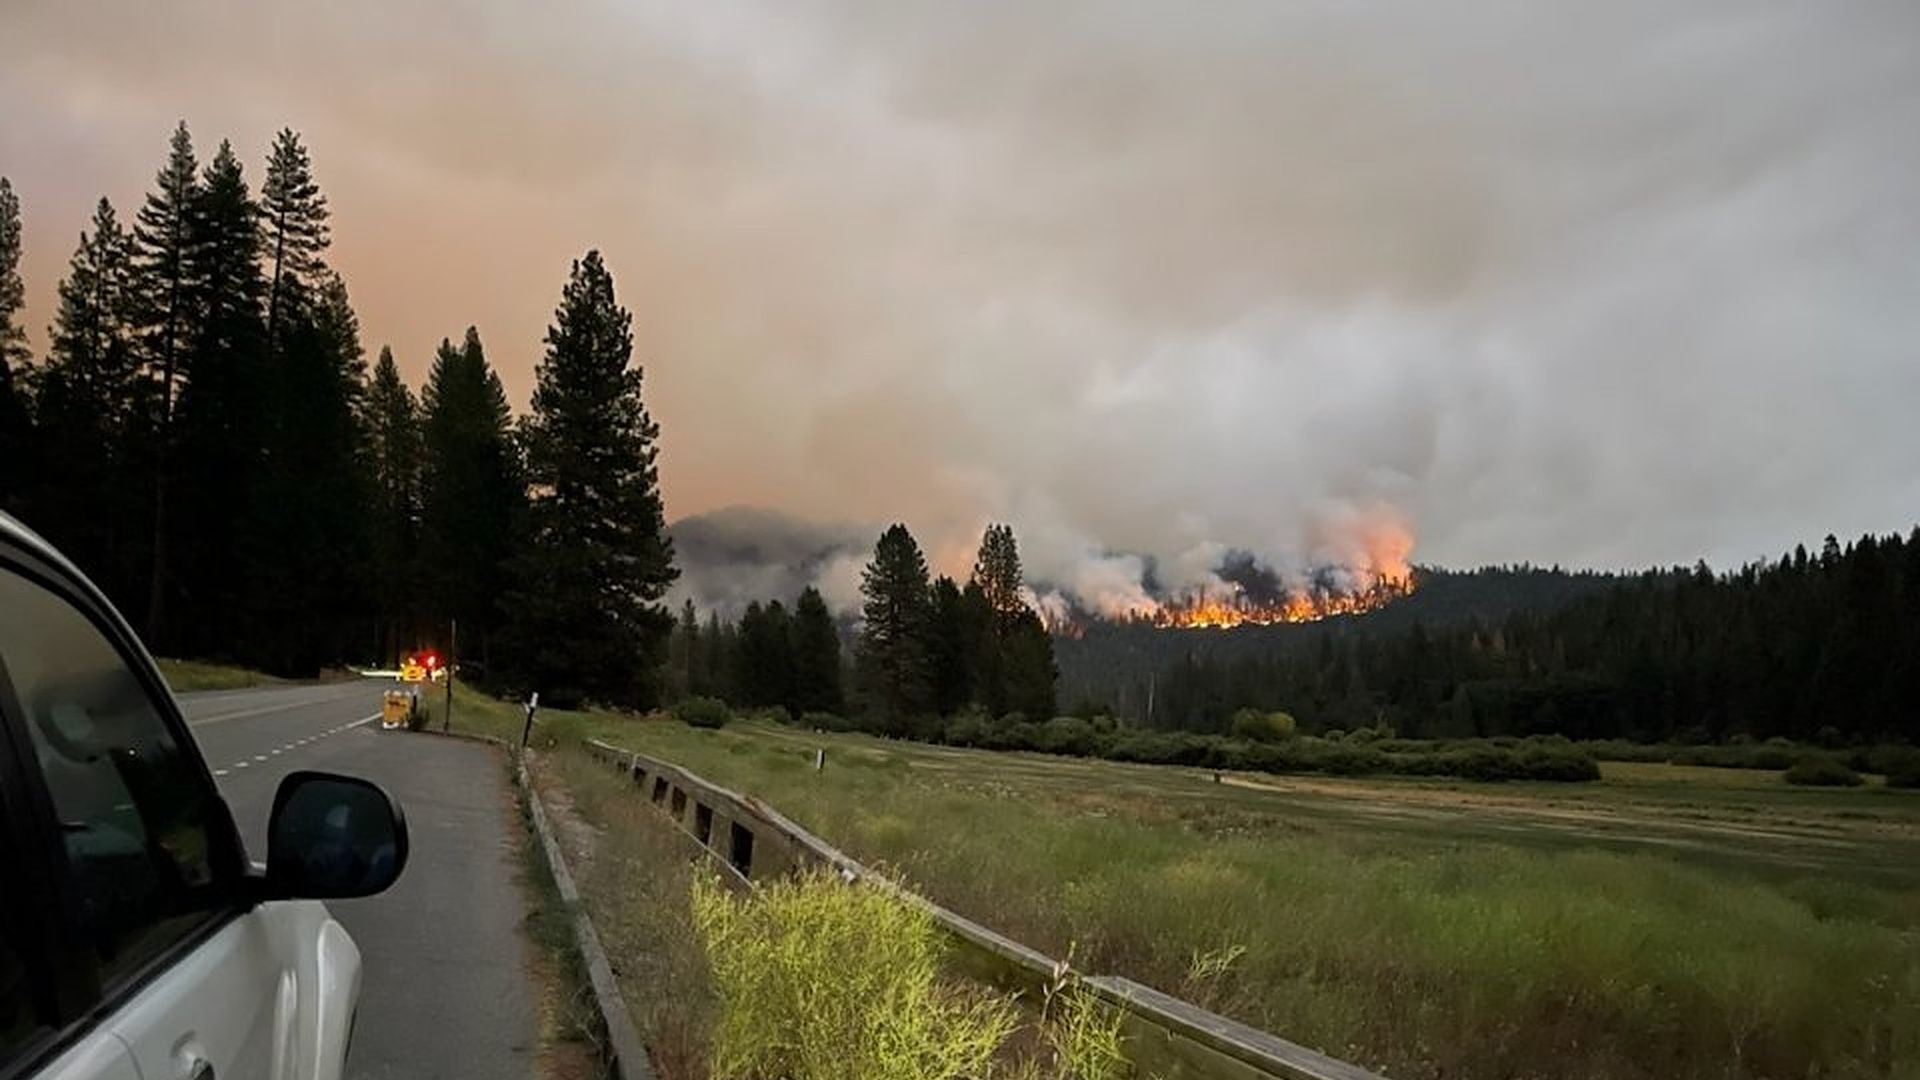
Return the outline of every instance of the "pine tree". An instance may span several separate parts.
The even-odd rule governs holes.
[[[47,363],[37,374],[37,437],[41,454],[35,496],[35,524],[118,601],[130,601],[143,564],[146,538],[141,525],[144,479],[135,472],[133,434],[141,409],[141,387],[134,352],[129,238],[120,226],[109,201],[98,202],[90,231],[83,234],[60,286]]]
[[[145,629],[149,642],[161,640],[169,578],[169,493],[176,438],[174,419],[183,371],[195,321],[190,304],[196,281],[193,253],[194,216],[200,199],[197,160],[185,121],[178,124],[170,141],[168,160],[156,176],[155,185],[136,216],[133,232],[141,357],[152,388],[146,397],[150,413],[144,424],[150,437],[151,505]]]
[[[1036,722],[1051,719],[1056,713],[1056,688],[1058,673],[1054,658],[1052,638],[1036,614],[1029,609],[1015,618],[1001,639],[1001,650],[1004,658],[1006,703],[1009,710]]]
[[[680,614],[669,640],[666,680],[666,701],[670,703],[692,696],[705,696],[707,691],[694,689],[700,681],[695,673],[701,644],[698,617],[691,597],[683,602]]]
[[[1004,524],[989,524],[984,533],[970,580],[979,587],[995,616],[1009,625],[1028,609],[1022,594],[1023,578],[1017,546],[1011,527]]]
[[[523,429],[532,497],[517,565],[519,577],[511,608],[525,676],[542,692],[644,707],[657,702],[664,647],[672,619],[659,601],[677,576],[657,480],[657,429],[642,400],[642,369],[632,361],[631,314],[617,303],[613,282],[596,250],[575,263],[546,339],[547,351],[537,370],[532,412]]]
[[[821,593],[810,585],[799,596],[795,607],[792,632],[793,682],[791,709],[796,719],[809,712],[842,713],[845,707],[841,676],[840,643],[838,630]]]
[[[952,579],[943,575],[936,580],[932,589],[928,641],[928,657],[933,689],[934,708],[941,715],[953,715],[972,699],[972,687],[968,619],[965,600],[959,587]]]
[[[379,609],[381,663],[396,663],[410,644],[416,612],[416,565],[422,453],[416,401],[400,376],[390,348],[384,346],[375,365],[366,399],[363,426],[367,433],[367,452],[375,493],[373,521],[373,581]]]
[[[419,567],[423,613],[437,636],[450,621],[458,621],[463,655],[491,661],[493,640],[502,620],[501,600],[508,586],[512,534],[524,506],[524,484],[510,425],[511,413],[501,381],[488,364],[477,330],[469,327],[461,348],[444,339],[437,351],[422,394],[422,450]]]
[[[1017,543],[1010,525],[990,524],[983,535],[966,598],[972,600],[972,616],[964,622],[973,663],[973,691],[976,701],[991,713],[1018,712],[1036,721],[1051,718],[1057,677],[1051,638],[1027,603]]]
[[[231,145],[223,142],[193,191],[188,220],[187,262],[192,268],[180,303],[187,316],[178,327],[185,338],[173,375],[184,374],[170,424],[178,463],[170,482],[180,513],[168,513],[168,528],[159,541],[181,554],[176,583],[178,597],[191,598],[191,607],[169,616],[162,625],[161,645],[195,655],[235,655],[233,649],[253,643],[260,608],[239,568],[264,566],[278,556],[261,528],[273,509],[266,504],[269,464],[265,458],[271,385],[263,362],[261,308],[264,286],[260,272],[257,210]]]
[[[329,659],[358,651],[366,643],[359,633],[371,605],[372,536],[367,508],[374,495],[362,449],[367,441],[362,428],[366,372],[357,319],[343,281],[330,271],[322,271],[310,298],[284,314],[280,354],[266,359],[269,415],[259,528],[274,556],[257,569],[254,600],[262,620],[255,642],[272,650],[266,658],[270,669],[283,674],[312,675]]]
[[[22,252],[22,231],[19,202],[8,179],[0,175],[0,511],[23,511],[28,481],[37,471],[36,439],[30,428],[32,418],[24,368],[29,358],[21,315],[24,304],[24,284],[18,267]]]
[[[278,349],[282,328],[301,302],[319,289],[324,265],[320,257],[330,242],[327,201],[313,178],[310,158],[297,133],[283,128],[276,136],[270,154],[261,194],[261,204],[269,284],[266,332],[269,351]]]
[[[962,592],[957,619],[960,644],[966,667],[966,699],[992,716],[998,717],[1010,711],[1008,701],[1004,650],[1001,643],[1003,621],[995,612],[981,584],[970,580]]]
[[[906,734],[912,720],[930,712],[934,705],[927,650],[930,618],[928,568],[921,550],[903,523],[887,528],[876,544],[873,560],[862,571],[863,616],[856,662],[865,708],[875,715],[884,731]]]
[[[12,369],[29,361],[30,355],[26,342],[26,330],[19,316],[24,306],[24,283],[19,270],[19,264],[22,254],[22,226],[19,201],[8,178],[0,175],[0,368]]]
[[[790,638],[790,620],[782,604],[776,599],[764,606],[755,601],[749,604],[739,621],[738,681],[741,688],[740,703],[753,708],[789,707],[792,690],[792,644]]]

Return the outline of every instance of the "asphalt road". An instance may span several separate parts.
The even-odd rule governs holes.
[[[365,972],[348,1074],[358,1080],[489,1080],[532,1076],[537,1022],[528,965],[530,946],[521,929],[528,901],[518,877],[516,848],[519,832],[503,764],[491,748],[468,741],[382,731],[377,720],[382,692],[395,686],[387,680],[186,694],[178,700],[244,834],[251,858],[264,862],[266,822],[279,779],[293,769],[319,769],[374,779],[399,799],[408,818],[411,847],[409,865],[396,887],[375,898],[328,903],[362,949]]]

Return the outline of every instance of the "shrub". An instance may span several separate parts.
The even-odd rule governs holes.
[[[1885,774],[1887,786],[1893,788],[1920,789],[1920,754],[1913,759],[1893,768]]]
[[[1036,737],[1036,749],[1049,753],[1084,757],[1096,753],[1100,741],[1092,725],[1086,720],[1075,717],[1057,717],[1040,725]]]
[[[1920,768],[1920,748],[1903,744],[1889,743],[1852,748],[1841,758],[1848,766],[1860,772],[1888,775],[1914,768]]]
[[[833,731],[840,730],[848,722],[839,715],[822,711],[810,711],[802,714],[798,722],[799,726],[812,730]]]
[[[964,989],[939,977],[943,938],[928,912],[879,889],[846,885],[830,874],[817,872],[795,879],[771,882],[756,892],[735,897],[710,877],[695,878],[692,893],[693,920],[707,952],[720,1013],[713,1035],[711,1074],[718,1080],[780,1076],[798,1080],[858,1077],[867,1080],[951,1080],[988,1075],[995,1054],[1016,1027],[1016,1012],[1004,998]]]
[[[942,734],[942,740],[949,745],[968,747],[986,747],[991,734],[991,720],[981,712],[965,711],[957,714],[948,720]]]
[[[1179,737],[1166,732],[1131,732],[1120,736],[1110,747],[1107,756],[1113,760],[1136,763],[1163,764],[1172,760]]]
[[[1388,771],[1391,761],[1384,753],[1369,746],[1331,745],[1314,759],[1314,767],[1319,771],[1335,775],[1360,775]]]
[[[1294,717],[1284,712],[1264,712],[1253,709],[1240,709],[1232,718],[1230,732],[1233,737],[1251,742],[1277,742],[1292,738],[1297,731],[1297,723]]]
[[[1801,758],[1785,771],[1784,778],[1787,783],[1806,786],[1849,787],[1861,785],[1864,781],[1860,774],[1834,758],[1819,754],[1809,754]]]
[[[1524,750],[1518,760],[1520,777],[1529,780],[1556,782],[1593,782],[1601,779],[1600,767],[1592,756],[1570,747],[1541,747]]]
[[[715,698],[697,696],[683,699],[673,707],[673,713],[677,719],[694,728],[719,729],[730,719],[730,711],[725,703]]]

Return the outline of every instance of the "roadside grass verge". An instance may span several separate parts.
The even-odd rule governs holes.
[[[599,1048],[604,1040],[584,961],[573,931],[573,912],[560,895],[540,840],[534,829],[528,802],[532,794],[511,778],[522,829],[517,853],[530,902],[524,926],[536,953],[533,975],[540,994],[538,1031],[541,1043],[537,1062],[540,1076],[553,1080],[581,1080],[602,1075]]]
[[[1333,797],[1324,778],[1307,795],[1231,790],[1177,770],[1067,762],[744,725],[703,732],[679,723],[587,716],[584,728],[763,798],[861,859],[890,866],[937,900],[1053,955],[1074,954],[1083,970],[1123,973],[1239,1019],[1399,1077],[1868,1077],[1913,1075],[1920,1064],[1920,913],[1913,885],[1911,818],[1901,792],[1853,797],[1889,806],[1902,836],[1881,850],[1904,884],[1795,864],[1801,841],[1713,830],[1700,843],[1729,848],[1774,845],[1767,873],[1659,844],[1612,849],[1581,828],[1548,827],[1474,806],[1444,815],[1416,803],[1381,814],[1369,799]],[[1343,781],[1349,791],[1526,800],[1514,786],[1374,781]],[[1685,796],[1709,808],[1727,789],[1699,788]],[[811,770],[809,745],[829,746],[827,770]],[[1787,789],[1789,808],[1811,805]]]
[[[560,796],[554,817],[583,823],[592,834],[569,849],[583,856],[573,868],[582,899],[613,964],[627,1007],[649,1050],[658,1080],[706,1080],[716,1006],[703,950],[693,923],[690,893],[700,857],[692,841],[643,800],[633,797],[632,786],[578,751],[542,754],[535,764],[544,791]]]
[[[1020,1001],[969,982],[946,968],[947,942],[927,913],[880,891],[850,886],[825,873],[766,885],[752,894],[728,892],[696,845],[619,776],[572,748],[539,759],[540,780],[556,815],[592,829],[591,853],[578,868],[584,902],[617,969],[622,989],[662,1080],[723,1080],[782,1075],[793,1080],[989,1080],[1117,1080],[1126,1074],[1116,1015],[1064,982],[1040,1001]]]
[[[245,668],[211,662],[156,657],[156,663],[172,691],[178,693],[212,690],[238,689],[283,684],[284,680]]]

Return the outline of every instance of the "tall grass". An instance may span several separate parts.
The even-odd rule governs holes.
[[[1499,842],[1497,831],[1434,836],[1226,814],[1203,820],[1146,792],[1015,790],[982,773],[921,770],[884,751],[839,752],[825,773],[812,773],[794,752],[738,736],[677,730],[672,755],[698,771],[761,796],[863,859],[887,862],[940,901],[1057,956],[1076,948],[1082,969],[1127,974],[1256,1025],[1400,1077],[1868,1077],[1914,1075],[1920,1068],[1920,913],[1912,896],[1840,880],[1769,881],[1658,855]]]
[[[1009,1001],[940,977],[941,934],[926,912],[877,890],[848,887],[824,873],[768,884],[753,894],[735,897],[709,875],[694,879],[694,919],[705,944],[722,1010],[714,1035],[714,1080],[761,1078],[792,1080],[956,1080],[988,1076],[996,1052],[1018,1024]]]

